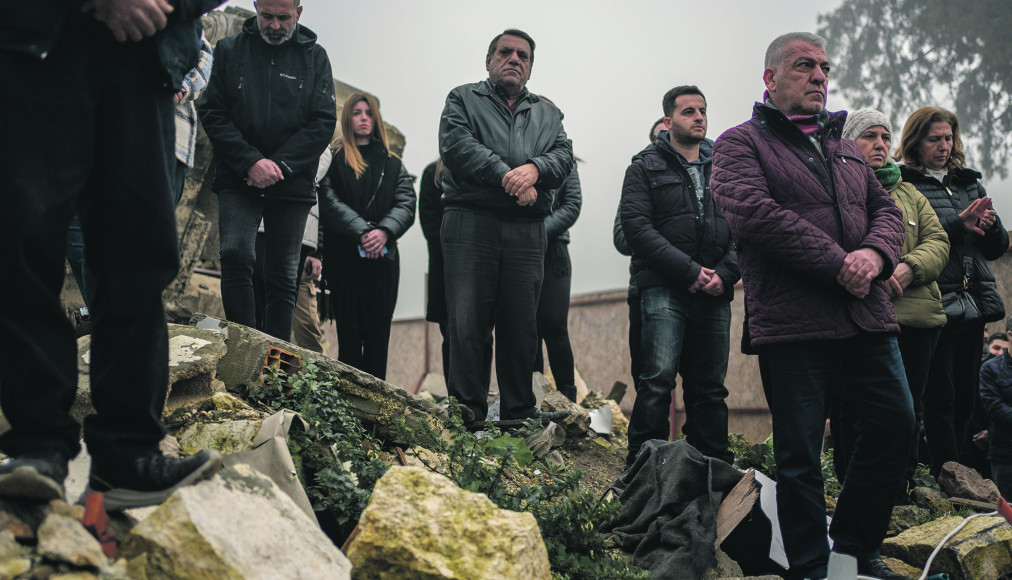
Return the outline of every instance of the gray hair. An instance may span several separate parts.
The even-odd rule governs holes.
[[[764,67],[767,69],[771,68],[776,69],[782,64],[786,56],[786,46],[793,41],[801,41],[815,46],[821,49],[825,50],[826,46],[826,40],[822,37],[812,33],[802,32],[790,32],[782,35],[773,40],[766,51]]]

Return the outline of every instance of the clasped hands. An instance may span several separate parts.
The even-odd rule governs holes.
[[[284,179],[283,172],[276,163],[269,159],[263,158],[255,163],[248,171],[246,181],[247,185],[263,189],[272,185]]]
[[[695,282],[688,289],[691,294],[700,291],[713,296],[720,296],[724,291],[724,285],[720,276],[716,274],[715,270],[702,266]]]
[[[862,299],[870,293],[871,282],[877,277],[884,267],[884,261],[882,257],[876,250],[869,248],[862,248],[848,253],[841,268],[836,277],[837,282],[855,297]]]
[[[502,180],[501,185],[510,196],[517,198],[518,205],[523,206],[529,206],[534,204],[537,199],[537,192],[534,186],[537,182],[539,178],[539,171],[533,163],[529,163],[515,168],[506,173]]]
[[[82,12],[95,11],[94,18],[105,24],[111,31],[116,41],[123,42],[127,40],[138,41],[145,37],[153,36],[157,32],[165,27],[167,23],[167,14],[173,12],[174,8],[168,0],[87,0],[81,7]]]

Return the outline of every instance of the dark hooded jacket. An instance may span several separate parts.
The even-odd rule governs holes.
[[[270,45],[260,37],[255,16],[245,20],[241,33],[221,39],[216,45],[211,78],[199,107],[201,122],[213,146],[218,163],[213,185],[215,191],[228,190],[242,191],[272,199],[311,203],[316,201],[314,182],[320,155],[332,139],[336,123],[336,107],[331,67],[325,50],[317,42],[316,34],[299,24],[290,40],[279,46]],[[250,167],[263,158],[269,158],[281,168],[285,179],[262,190],[246,185],[245,178]]]
[[[620,205],[621,221],[625,239],[632,251],[632,267],[639,292],[648,287],[665,286],[688,293],[688,289],[697,279],[702,267],[713,269],[724,283],[723,299],[732,300],[734,284],[741,278],[728,224],[715,204],[708,184],[711,170],[712,142],[707,139],[700,143],[700,158],[702,162],[704,190],[701,212],[693,182],[668,139],[668,131],[661,131],[654,142],[634,157],[626,172]]]
[[[1002,355],[993,358],[983,363],[980,373],[980,400],[990,420],[988,459],[1012,464],[1012,356],[1007,349]]]
[[[151,37],[145,38],[135,44],[137,50],[150,52],[155,55],[159,66],[159,82],[166,92],[174,93],[178,91],[187,72],[197,65],[200,51],[201,15],[223,3],[223,0],[169,0],[175,10],[168,15],[166,27]],[[0,50],[27,53],[44,60],[56,44],[68,22],[79,12],[84,2],[80,0],[31,0],[16,2],[5,2],[3,8],[4,17],[0,23]]]
[[[515,112],[510,112],[503,99],[488,80],[456,87],[448,94],[439,127],[439,142],[440,156],[444,161],[443,184],[444,207],[460,206],[492,212],[501,217],[539,219],[551,213],[553,200],[552,191],[562,187],[574,164],[572,145],[565,132],[562,123],[563,115],[555,105],[524,89],[518,100]],[[539,170],[539,179],[535,187],[539,196],[533,205],[522,207],[502,188],[501,181],[509,170],[532,162]]]
[[[899,327],[882,280],[889,278],[898,262],[904,237],[902,214],[878,180],[856,143],[840,138],[846,112],[831,113],[819,135],[822,153],[781,111],[757,102],[750,120],[725,132],[715,143],[711,185],[717,205],[723,210],[736,244],[744,284],[746,317],[742,349],[768,344],[854,337],[863,332],[898,332]],[[867,297],[857,299],[835,280],[848,253],[863,248],[875,249],[885,262]]]
[[[987,263],[1004,255],[1009,246],[1009,235],[999,218],[983,236],[979,236],[966,229],[958,215],[974,200],[988,196],[980,181],[981,174],[974,170],[965,168],[945,175],[945,183],[906,166],[901,166],[902,180],[913,185],[927,199],[949,237],[950,245],[949,259],[937,281],[940,291],[944,294],[962,288],[965,269],[964,258],[968,259],[970,275],[967,281],[967,287],[977,303],[985,322],[1001,320],[1006,316],[1003,302],[996,286],[994,276]]]

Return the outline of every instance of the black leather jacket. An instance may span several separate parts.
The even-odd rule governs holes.
[[[574,162],[572,171],[566,179],[563,187],[554,192],[552,213],[546,217],[544,221],[547,240],[549,244],[556,241],[568,244],[570,240],[569,230],[575,223],[580,213],[582,205],[582,192],[577,166]]]
[[[662,130],[655,141],[634,158],[625,175],[620,206],[622,228],[627,242],[633,253],[633,266],[639,291],[654,286],[663,286],[686,291],[696,280],[702,267],[712,268],[723,281],[725,290],[722,296],[729,300],[733,295],[733,286],[741,278],[728,224],[713,200],[709,186],[711,163],[704,163],[702,218],[697,212],[698,201],[691,178],[668,141],[668,133]],[[712,142],[705,140],[700,145],[700,157],[706,161],[711,155]]]
[[[449,93],[440,121],[439,134],[440,155],[444,161],[444,207],[463,206],[492,212],[503,217],[514,218],[540,218],[550,214],[552,206],[552,190],[562,187],[574,164],[572,145],[563,128],[561,111],[552,104],[525,90],[518,100],[515,112],[510,114],[503,97],[485,80],[476,83],[459,86]],[[531,162],[539,169],[538,198],[532,206],[520,207],[500,184],[507,171]]]
[[[224,0],[169,0],[175,9],[168,17],[166,28],[151,37],[135,43],[136,49],[153,51],[160,66],[159,83],[168,92],[176,92],[181,86],[182,80],[186,73],[197,65],[200,49],[201,15],[223,3]],[[66,25],[79,13],[84,2],[80,0],[31,0],[4,3],[3,10],[4,17],[0,22],[0,50],[27,53],[44,60],[56,44]],[[82,16],[91,19],[92,14]]]
[[[274,199],[312,203],[316,201],[314,182],[321,154],[331,141],[336,123],[336,107],[331,67],[325,49],[316,43],[317,35],[300,24],[289,41],[279,46],[271,46],[260,37],[254,16],[245,20],[241,33],[219,40],[215,48],[212,74],[199,109],[202,124],[213,146],[218,163],[213,185],[215,192],[226,189],[244,191]],[[262,190],[247,186],[245,180],[248,169],[263,158],[269,158],[281,168],[285,179]]]

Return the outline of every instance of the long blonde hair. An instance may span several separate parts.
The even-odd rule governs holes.
[[[345,161],[355,173],[356,179],[360,179],[368,167],[360,152],[356,143],[352,122],[352,111],[355,105],[364,101],[371,109],[373,124],[371,138],[380,142],[385,148],[389,149],[387,145],[387,136],[377,100],[371,95],[360,92],[355,92],[349,96],[342,107],[340,119],[344,154]]]

